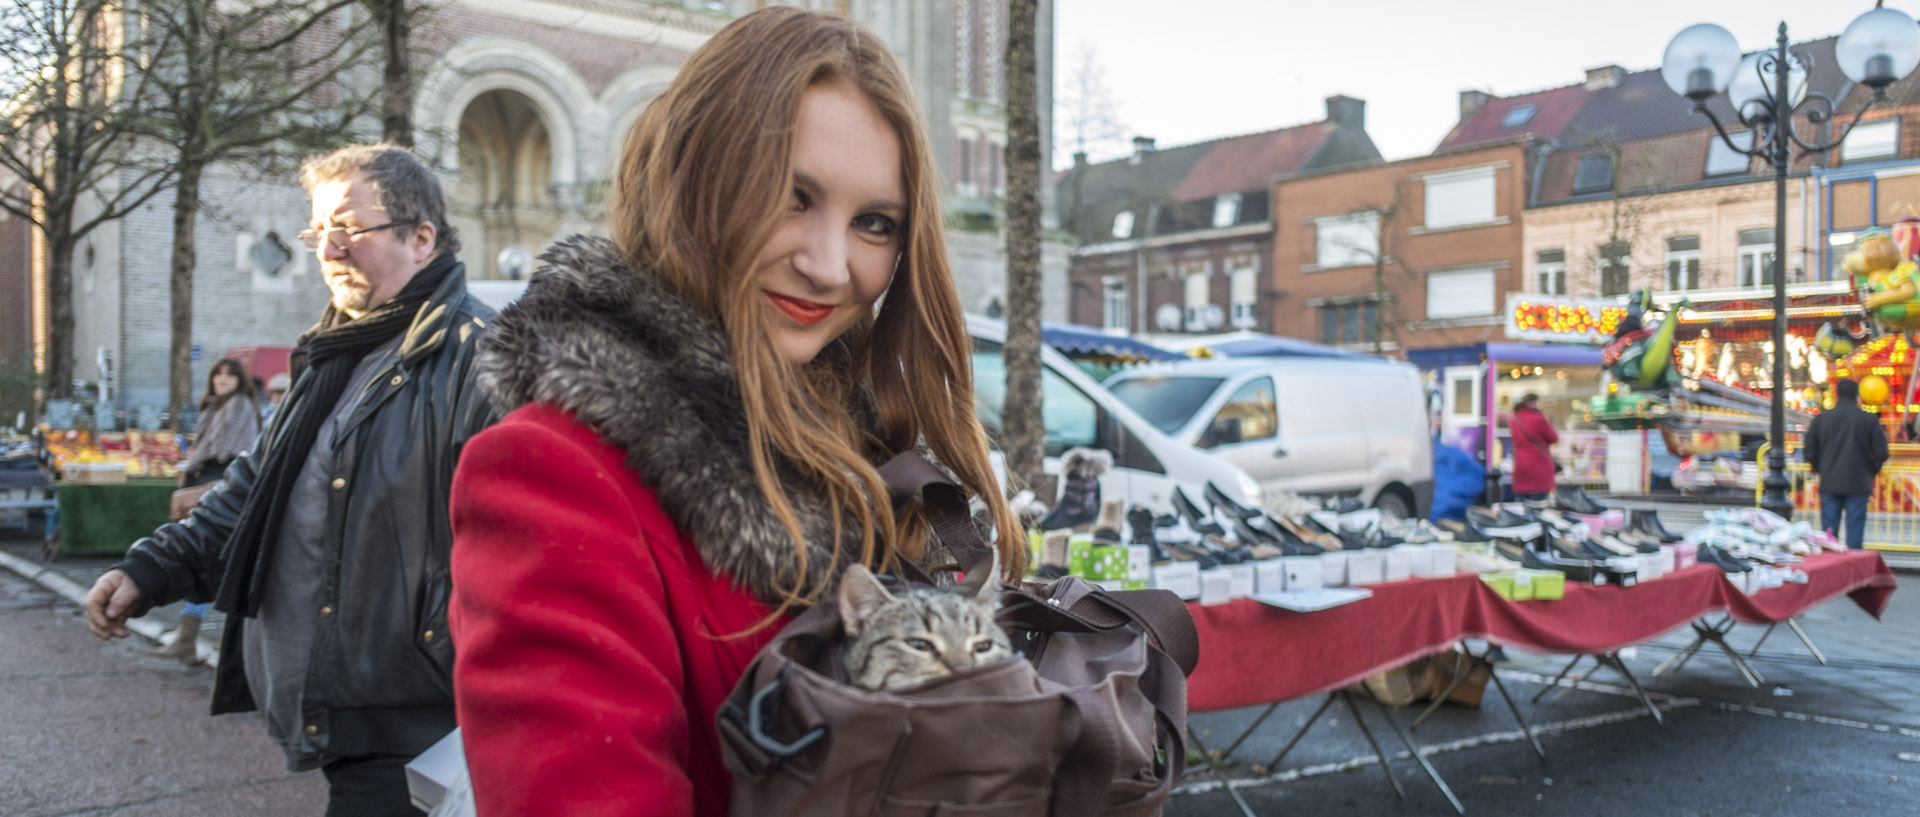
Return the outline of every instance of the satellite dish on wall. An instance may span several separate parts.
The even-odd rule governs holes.
[[[502,249],[495,260],[499,275],[510,280],[522,280],[529,274],[532,258],[530,252],[522,247],[515,245]]]
[[[1225,312],[1218,304],[1209,304],[1202,312],[1202,320],[1208,330],[1217,330],[1225,324]]]
[[[1180,329],[1182,314],[1180,307],[1170,303],[1159,305],[1155,313],[1155,324],[1164,332],[1175,332]]]

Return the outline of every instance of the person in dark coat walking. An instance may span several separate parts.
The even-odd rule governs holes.
[[[1805,439],[1804,458],[1820,478],[1821,528],[1837,536],[1844,511],[1846,544],[1851,549],[1863,549],[1866,508],[1875,477],[1889,456],[1888,441],[1877,416],[1858,407],[1859,384],[1851,379],[1841,379],[1835,386],[1835,407],[1816,416],[1810,425]]]

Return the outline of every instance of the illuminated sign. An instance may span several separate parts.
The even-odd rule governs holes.
[[[1627,308],[1618,302],[1602,299],[1580,299],[1523,293],[1509,293],[1507,297],[1506,330],[1509,338],[1565,342],[1602,343],[1611,338],[1617,325],[1626,316]]]

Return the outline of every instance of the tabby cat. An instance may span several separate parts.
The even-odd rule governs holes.
[[[848,638],[846,665],[852,685],[869,690],[894,690],[921,684],[959,671],[1007,659],[1015,655],[1006,633],[994,622],[999,606],[999,557],[995,552],[990,566],[952,587],[909,586],[897,594],[890,592],[864,566],[851,566],[841,580],[837,605]]]

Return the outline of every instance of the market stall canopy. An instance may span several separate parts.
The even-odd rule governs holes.
[[[1186,356],[1129,337],[1110,335],[1093,328],[1070,325],[1042,323],[1042,341],[1070,359],[1093,358],[1129,363],[1180,360]]]
[[[1224,334],[1166,337],[1159,338],[1161,345],[1181,351],[1193,356],[1260,357],[1345,357],[1359,358],[1375,356],[1298,339],[1248,331],[1241,331]]]

